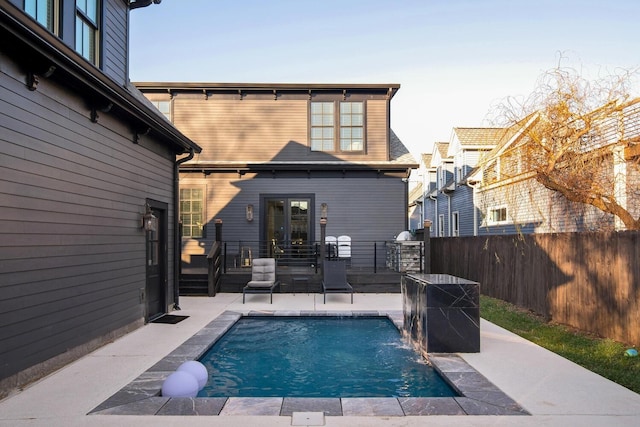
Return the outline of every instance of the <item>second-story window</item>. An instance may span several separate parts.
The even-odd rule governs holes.
[[[151,101],[153,105],[155,105],[158,110],[170,121],[172,121],[171,114],[171,101]]]
[[[56,13],[57,0],[24,0],[24,8],[25,12],[34,18],[38,22],[49,30],[50,32],[55,33],[57,32],[55,24],[56,24],[55,11]]]
[[[311,102],[310,111],[310,147],[312,151],[341,152],[359,152],[364,151],[365,140],[364,135],[364,102],[341,102],[337,103],[331,102]]]
[[[311,151],[334,151],[334,127],[335,123],[334,106],[334,102],[311,102]]]
[[[99,24],[98,20],[99,16],[99,0],[76,0],[76,15],[75,48],[78,53],[95,65],[98,65],[98,40]]]
[[[364,115],[362,102],[340,102],[340,151],[364,151]]]

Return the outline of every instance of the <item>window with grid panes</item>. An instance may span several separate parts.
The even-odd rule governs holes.
[[[56,33],[55,22],[55,14],[58,2],[57,0],[24,0],[24,11],[31,16],[38,22],[45,27],[52,33]]]
[[[332,102],[311,102],[311,151],[334,151],[334,128],[335,124],[334,103]]]
[[[151,101],[154,106],[170,121],[171,121],[171,101]]]
[[[364,110],[362,102],[340,102],[340,151],[364,151]]]
[[[204,191],[200,188],[184,188],[180,190],[180,218],[182,226],[182,236],[187,237],[198,238],[203,237],[204,201]]]
[[[100,0],[76,0],[76,20],[75,43],[75,48],[78,53],[95,65],[98,65],[98,50],[99,12]]]

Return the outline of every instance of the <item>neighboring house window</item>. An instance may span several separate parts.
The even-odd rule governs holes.
[[[182,225],[182,236],[187,237],[198,238],[203,237],[204,200],[204,191],[200,188],[182,188],[180,191],[180,218]]]
[[[340,102],[340,151],[364,151],[364,114],[362,102]]]
[[[76,15],[75,48],[78,53],[95,65],[98,65],[98,33],[99,29],[98,24],[99,4],[99,0],[76,0]]]
[[[457,211],[452,213],[452,236],[459,236],[459,212]]]
[[[494,207],[489,209],[488,215],[487,219],[489,224],[494,224],[505,223],[507,220],[507,207],[503,206],[498,207]]]
[[[170,121],[172,121],[171,116],[171,101],[151,101],[154,106]]]
[[[311,102],[311,151],[334,151],[334,127],[335,119],[333,102]]]
[[[438,218],[438,235],[439,237],[443,237],[445,236],[444,221],[444,214],[440,214]]]
[[[336,123],[336,103],[332,102],[311,102],[310,109],[310,116],[311,124],[310,128],[311,150],[331,152],[337,151],[342,152],[359,152],[364,151],[364,102],[340,102],[338,108],[339,121]]]
[[[55,12],[57,9],[57,0],[24,0],[24,8],[25,12],[34,18],[38,22],[45,27],[51,32],[56,34],[55,21]]]

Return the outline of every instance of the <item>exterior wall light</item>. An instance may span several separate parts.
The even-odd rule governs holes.
[[[157,231],[158,223],[158,217],[154,216],[149,205],[147,203],[146,207],[146,211],[142,217],[142,227],[147,231]]]
[[[248,204],[246,207],[246,220],[249,222],[253,221],[253,206],[252,204]]]

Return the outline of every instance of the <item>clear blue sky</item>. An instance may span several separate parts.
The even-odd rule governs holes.
[[[326,0],[320,1],[290,0],[163,0],[161,4],[131,11],[131,52],[130,73],[132,81],[162,81],[256,83],[398,83],[402,86],[392,102],[391,127],[413,153],[431,152],[433,141],[449,141],[453,127],[486,126],[491,106],[508,96],[525,96],[531,93],[539,76],[557,65],[560,51],[564,57],[563,64],[580,68],[584,74],[611,74],[620,69],[630,70],[640,68],[640,0]]]

